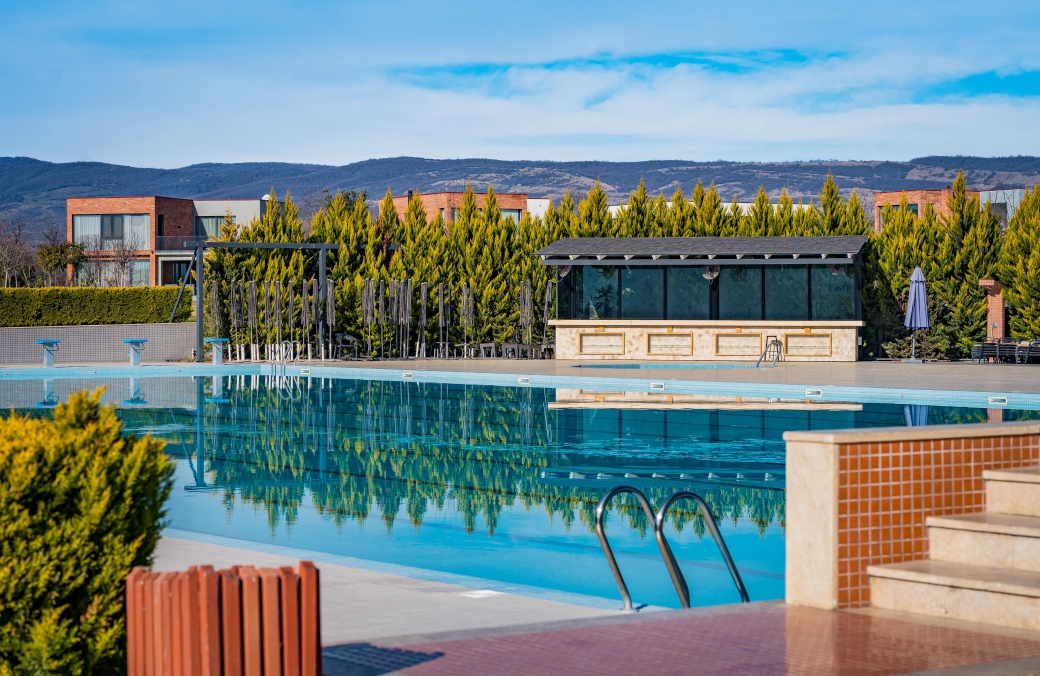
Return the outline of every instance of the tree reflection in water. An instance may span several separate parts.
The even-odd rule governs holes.
[[[583,415],[581,410],[549,410],[555,390],[427,383],[237,376],[224,379],[223,394],[230,403],[205,403],[199,414],[145,411],[125,412],[171,442],[166,451],[188,461],[198,486],[218,487],[229,514],[238,502],[264,510],[272,529],[284,522],[291,527],[306,496],[321,516],[339,526],[352,519],[364,523],[375,511],[389,531],[403,510],[414,527],[421,528],[427,510],[450,506],[461,515],[467,533],[483,527],[493,536],[505,508],[540,508],[569,528],[578,521],[593,532],[595,507],[603,493],[617,482],[602,486],[566,485],[540,480],[543,469],[595,465],[623,469],[632,466],[690,466],[706,444],[694,436],[663,439],[634,438],[620,431],[613,439],[587,439],[568,417]],[[662,481],[640,487],[655,505],[680,488],[692,488],[702,494],[718,518],[750,519],[763,534],[770,525],[784,526],[784,490],[777,488],[696,485],[691,482]],[[611,512],[645,535],[651,527],[630,495],[615,499]],[[691,529],[699,538],[707,533],[699,513],[676,506],[668,519],[677,530]],[[162,417],[182,423],[177,435],[162,429]]]

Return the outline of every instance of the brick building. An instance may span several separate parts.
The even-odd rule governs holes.
[[[952,188],[948,185],[945,189],[893,191],[884,191],[874,192],[874,226],[875,232],[880,232],[882,225],[882,212],[886,206],[898,207],[903,196],[906,195],[909,210],[918,215],[924,212],[924,203],[931,203],[938,215],[948,217],[951,213],[947,205],[949,200],[953,193]],[[968,191],[969,196],[978,195],[979,191]]]
[[[447,224],[453,222],[456,214],[462,206],[464,192],[439,192],[421,195],[423,207],[429,221],[433,221],[439,214]],[[533,207],[537,215],[539,209],[543,212],[548,200],[529,200],[525,193],[495,193],[503,218],[512,218],[517,224]],[[413,194],[410,190],[406,195],[393,197],[394,204],[400,218],[404,219],[409,201]],[[482,210],[486,197],[484,193],[477,192],[475,195],[477,208]],[[538,204],[530,205],[530,201]],[[546,202],[545,207],[540,203]]]
[[[67,199],[67,240],[83,244],[87,261],[76,270],[69,271],[81,284],[105,286],[114,285],[159,285],[179,283],[186,273],[191,259],[192,250],[185,247],[185,242],[216,235],[228,209],[236,223],[244,224],[264,215],[267,204],[265,199],[243,200],[196,200],[155,196],[127,196],[123,197],[87,197]]]

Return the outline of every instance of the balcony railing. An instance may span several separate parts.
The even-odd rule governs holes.
[[[191,251],[191,247],[184,244],[196,241],[200,238],[196,236],[160,236],[155,238],[156,244],[155,249],[158,251],[176,251],[180,252]]]

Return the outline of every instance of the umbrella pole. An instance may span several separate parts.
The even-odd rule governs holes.
[[[911,358],[914,359],[916,358],[916,329],[915,327],[912,336],[912,353]]]

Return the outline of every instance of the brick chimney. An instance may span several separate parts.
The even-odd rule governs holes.
[[[988,340],[996,340],[1006,336],[1006,307],[1002,294],[1003,286],[995,280],[979,279],[979,285],[986,289],[988,307],[986,333]]]

